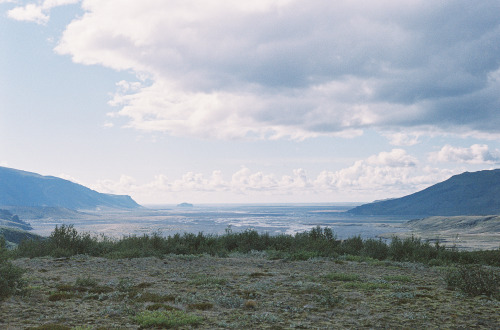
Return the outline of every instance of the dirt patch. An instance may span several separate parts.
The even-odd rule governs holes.
[[[16,295],[0,303],[0,329],[22,329],[48,324],[55,324],[86,329],[136,329],[140,327],[133,318],[137,313],[148,310],[179,310],[202,318],[199,328],[215,329],[230,328],[272,328],[276,329],[311,328],[431,328],[500,328],[500,302],[486,297],[469,297],[447,289],[443,279],[444,268],[426,267],[419,264],[387,262],[357,262],[327,259],[316,259],[304,261],[267,260],[263,254],[250,254],[221,258],[202,256],[167,256],[163,258],[145,258],[126,260],[113,260],[80,256],[65,259],[43,258],[14,260],[15,264],[28,270],[25,277],[29,286],[22,295]]]

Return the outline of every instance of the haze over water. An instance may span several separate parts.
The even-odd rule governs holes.
[[[408,219],[401,217],[383,217],[355,216],[344,212],[354,206],[352,204],[218,204],[189,207],[178,207],[174,205],[156,205],[142,210],[122,212],[98,212],[86,213],[80,219],[60,220],[32,220],[31,223],[34,228],[34,232],[43,235],[49,235],[56,225],[71,224],[79,231],[105,235],[109,237],[119,238],[125,236],[159,233],[164,236],[187,233],[223,234],[228,230],[235,232],[253,229],[260,233],[268,232],[273,235],[282,234],[292,234],[305,231],[317,226],[332,228],[338,239],[344,239],[359,235],[363,238],[375,238],[378,234],[405,230],[399,226]]]

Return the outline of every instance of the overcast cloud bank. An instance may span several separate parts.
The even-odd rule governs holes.
[[[216,167],[200,172],[187,168],[183,176],[172,178],[161,172],[149,183],[140,182],[128,174],[117,180],[103,180],[89,185],[100,191],[131,194],[140,201],[166,200],[192,194],[254,196],[258,194],[290,197],[311,196],[311,200],[352,196],[360,200],[371,199],[364,196],[398,197],[418,190],[466,170],[498,166],[500,158],[497,142],[500,137],[500,2],[495,0],[475,2],[460,0],[433,2],[420,0],[342,1],[255,0],[230,2],[219,0],[194,1],[128,0],[58,0],[28,1],[21,6],[16,1],[0,0],[8,9],[6,15],[13,20],[31,22],[47,28],[56,14],[55,7],[77,5],[83,12],[58,30],[54,51],[78,64],[100,66],[121,72],[131,73],[134,79],[116,81],[116,89],[109,98],[109,116],[103,126],[113,130],[124,126],[131,131],[215,140],[301,140],[323,136],[350,138],[379,133],[395,148],[389,151],[367,149],[353,156],[364,159],[313,172],[304,166],[298,166],[289,173],[266,171],[243,165],[236,171]],[[462,137],[456,145],[445,139],[429,142],[433,137]],[[304,153],[296,156],[305,164],[317,154]],[[411,153],[424,143],[419,155]]]
[[[498,137],[500,97],[500,3],[496,1],[453,1],[437,2],[419,1],[345,2],[277,0],[271,1],[180,1],[82,0],[81,5],[85,13],[67,26],[55,50],[60,54],[71,56],[74,62],[90,65],[97,64],[117,70],[130,70],[137,75],[137,82],[122,82],[111,103],[120,108],[111,115],[128,118],[128,126],[144,131],[165,131],[171,134],[225,139],[250,137],[267,138],[283,137],[302,138],[320,135],[354,136],[369,127],[382,131],[436,131],[461,133],[488,132]],[[47,23],[50,8],[78,1],[66,0],[47,0],[39,4],[30,4],[10,10],[9,17]],[[396,144],[413,142],[395,140]]]

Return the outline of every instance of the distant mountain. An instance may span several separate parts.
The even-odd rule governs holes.
[[[348,211],[347,213],[363,215],[399,215],[432,216],[477,215],[493,215],[500,214],[500,169],[473,172],[467,172],[453,176],[449,179],[413,194],[400,198],[376,202],[359,206]]]
[[[102,208],[112,208],[129,209],[141,207],[130,196],[122,195],[103,194],[67,180],[51,176],[43,176],[38,174],[4,167],[0,167],[0,206],[51,207],[58,207],[76,210],[80,210]]]
[[[32,228],[29,224],[19,219],[19,216],[13,214],[8,210],[0,209],[0,226],[2,226],[18,228],[26,230],[31,230]]]
[[[194,207],[194,205],[190,203],[182,202],[184,203],[177,204],[177,207],[190,208]]]

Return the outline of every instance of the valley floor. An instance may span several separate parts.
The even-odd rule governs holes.
[[[0,329],[22,329],[50,324],[82,329],[137,329],[141,324],[133,317],[147,310],[180,310],[200,318],[198,328],[206,329],[241,328],[305,329],[358,328],[484,328],[489,329],[500,328],[500,301],[484,297],[469,297],[447,288],[443,279],[445,268],[387,261],[374,261],[364,262],[318,258],[306,261],[267,260],[263,254],[231,255],[228,259],[205,256],[167,256],[163,259],[149,258],[114,260],[81,256],[60,259],[50,258],[18,259],[12,262],[26,269],[27,288],[23,294],[11,297],[0,303]]]
[[[385,238],[389,238],[394,235],[403,238],[413,236],[418,237],[432,242],[439,241],[441,245],[444,245],[450,248],[455,248],[463,250],[492,250],[500,248],[500,215],[492,215],[488,216],[437,216],[408,221],[404,225],[410,231],[395,233],[386,233],[378,236]]]

